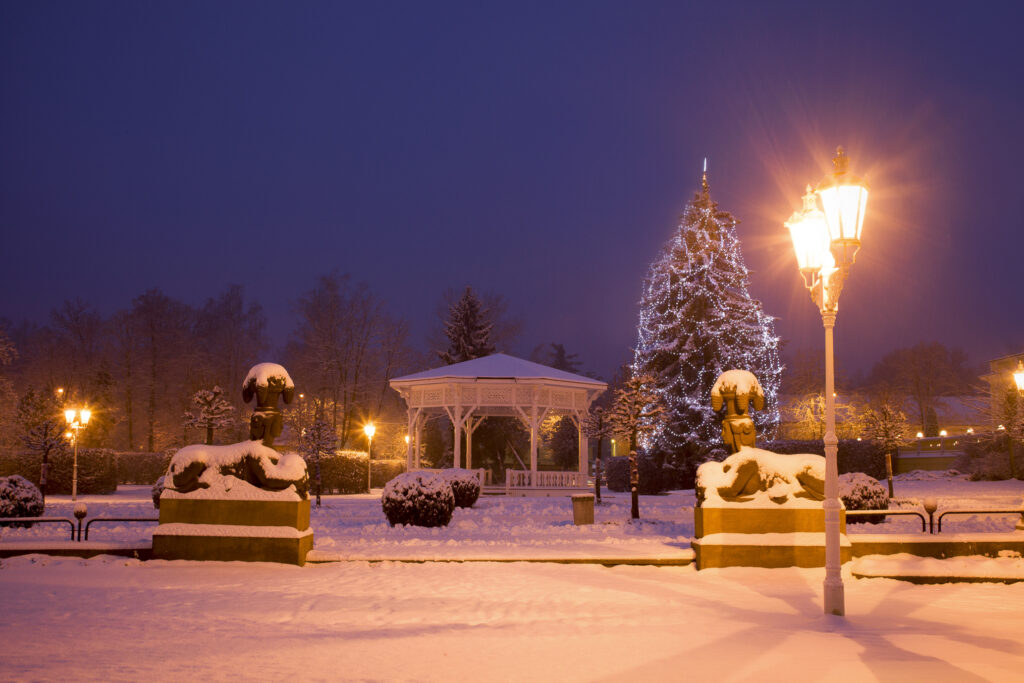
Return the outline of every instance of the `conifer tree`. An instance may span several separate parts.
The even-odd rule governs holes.
[[[488,311],[470,287],[467,287],[460,299],[449,307],[449,317],[444,323],[445,333],[449,341],[448,350],[438,352],[439,357],[447,364],[459,363],[495,353],[495,347],[490,340],[490,335],[493,325]]]
[[[706,173],[700,190],[686,207],[677,228],[650,269],[643,285],[637,342],[632,370],[635,375],[650,374],[666,406],[666,421],[643,446],[676,454],[712,445],[720,436],[720,423],[710,406],[710,391],[718,376],[725,370],[740,369],[754,372],[766,394],[766,409],[753,414],[761,437],[772,439],[779,422],[777,396],[781,372],[773,318],[764,313],[760,302],[750,297],[748,289],[749,272],[744,263],[735,227],[738,221],[710,198]]]

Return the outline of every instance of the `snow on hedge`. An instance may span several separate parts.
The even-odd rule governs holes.
[[[440,475],[450,484],[455,500],[455,506],[462,508],[472,507],[478,499],[481,493],[480,478],[478,471],[459,468],[449,468],[441,471]]]
[[[429,527],[446,526],[450,522],[455,505],[455,499],[451,486],[443,476],[427,471],[420,470],[401,474],[391,480],[385,485],[381,498],[382,508],[391,526],[401,524]]]
[[[0,477],[0,517],[23,517],[42,516],[44,509],[44,502],[40,490],[32,483],[20,475],[13,475],[6,477]]]
[[[285,388],[294,388],[294,382],[285,368],[278,363],[264,362],[256,365],[251,368],[242,384],[243,389],[250,385],[250,382],[255,382],[255,386],[268,386],[270,378],[275,377],[283,379]]]

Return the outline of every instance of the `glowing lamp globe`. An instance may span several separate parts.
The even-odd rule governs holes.
[[[364,426],[363,430],[368,438],[372,438],[375,432],[375,426],[371,423],[369,423]]]
[[[83,426],[88,424],[91,417],[91,410],[83,408],[79,412],[81,422]]]
[[[1016,385],[1018,392],[1024,393],[1024,361],[1019,360],[1017,368],[1013,375],[1014,381]]]
[[[833,160],[834,168],[833,174],[825,178],[817,187],[817,193],[821,200],[832,248],[837,260],[841,264],[852,264],[860,247],[861,235],[869,188],[863,180],[849,173],[848,168],[849,160],[841,146]]]
[[[832,269],[835,262],[830,250],[830,241],[828,228],[823,212],[817,208],[816,196],[809,185],[803,199],[804,205],[802,210],[795,212],[785,224],[789,230],[799,268],[808,287],[812,285],[815,274]]]

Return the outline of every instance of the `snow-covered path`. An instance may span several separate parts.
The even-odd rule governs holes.
[[[917,586],[894,581],[847,579],[847,618],[822,616],[820,599],[823,570],[696,570],[688,568],[483,563],[455,564],[347,563],[299,567],[236,563],[141,562],[107,557],[84,560],[32,556],[3,560],[0,570],[0,600],[4,607],[0,677],[6,680],[205,680],[298,678],[316,680],[680,680],[703,676],[716,681],[1017,680],[1024,661],[1024,584]]]

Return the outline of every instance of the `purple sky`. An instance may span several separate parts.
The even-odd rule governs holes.
[[[265,305],[276,342],[292,329],[291,302],[333,268],[367,282],[423,341],[443,290],[466,286],[501,293],[527,322],[515,354],[542,342],[561,342],[590,368],[607,376],[633,345],[641,280],[698,185],[702,160],[708,156],[712,195],[737,217],[753,287],[790,349],[822,346],[820,320],[801,284],[782,223],[799,204],[803,185],[821,180],[837,143],[846,146],[854,171],[872,183],[863,248],[841,301],[837,333],[838,362],[850,370],[866,369],[886,351],[926,339],[964,347],[975,362],[1024,349],[1022,210],[1024,206],[1024,58],[1018,35],[1024,16],[1020,3],[931,3],[927,11],[897,3],[507,3],[106,3],[4,2],[0,6],[0,225],[5,262],[0,274],[0,317],[41,321],[64,299],[79,295],[109,314],[151,286],[196,305],[235,282]]]

